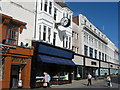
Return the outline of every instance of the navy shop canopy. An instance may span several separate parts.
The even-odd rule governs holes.
[[[70,65],[75,66],[75,64],[72,60],[66,59],[55,57],[42,55],[38,55],[38,61],[44,62],[47,63],[52,63],[66,65]]]

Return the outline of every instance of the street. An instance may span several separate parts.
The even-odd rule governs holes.
[[[85,90],[84,89],[86,90],[90,88],[93,90],[93,89],[104,90],[102,89],[107,90],[120,90],[119,86],[120,88],[120,76],[112,76],[112,87],[107,87],[107,85],[106,78],[104,78],[96,80],[93,78],[92,81],[92,85],[91,86],[87,86],[87,79],[79,80],[72,80],[74,81],[70,84],[56,85],[51,85],[51,88],[35,88],[32,90],[36,90],[41,89],[39,90],[44,89],[51,89],[49,90],[56,89],[54,90],[58,89],[56,90],[61,89],[63,90],[70,89],[68,90],[72,89],[76,89],[74,90],[78,89],[76,90],[81,89]],[[22,90],[26,90],[26,89],[20,89]],[[28,88],[27,90],[30,90]],[[12,90],[14,90],[13,88]]]

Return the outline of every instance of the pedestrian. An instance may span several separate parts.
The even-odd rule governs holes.
[[[107,78],[107,85],[108,87],[112,87],[112,85],[110,75],[108,75]]]
[[[87,86],[91,85],[91,82],[92,76],[89,72],[88,74],[88,78],[87,76],[88,80],[88,82]]]
[[[50,88],[50,82],[51,78],[49,74],[45,72],[44,73],[44,81],[43,86],[46,88]]]

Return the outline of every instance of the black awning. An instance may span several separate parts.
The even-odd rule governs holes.
[[[70,65],[75,66],[75,64],[72,60],[66,59],[55,57],[42,55],[38,55],[38,61],[44,62],[47,63],[52,63],[66,65]]]

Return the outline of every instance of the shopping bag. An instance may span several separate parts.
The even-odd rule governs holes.
[[[47,85],[46,81],[44,84],[43,82],[43,86],[47,86]]]

